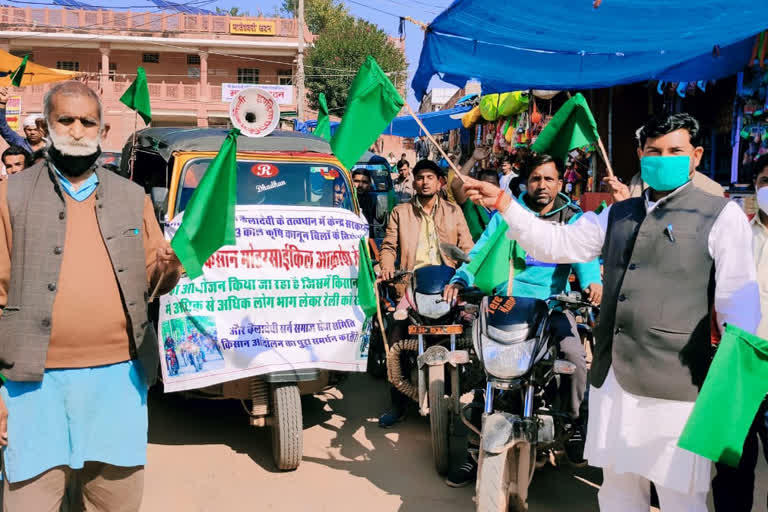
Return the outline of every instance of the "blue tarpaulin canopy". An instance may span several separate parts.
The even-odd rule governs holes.
[[[720,78],[740,71],[747,65],[755,34],[767,28],[765,0],[643,0],[606,0],[596,9],[592,7],[592,0],[550,0],[546,2],[532,2],[520,0],[455,0],[451,6],[435,18],[427,29],[418,69],[412,83],[417,99],[423,98],[432,77],[437,74],[445,81],[463,87],[468,78],[482,81],[484,92],[533,88],[550,89],[598,88],[653,79],[672,81],[694,81]]]
[[[417,115],[431,134],[447,132],[461,127],[461,116],[472,108],[469,106],[461,106],[455,108],[422,114]],[[395,118],[386,129],[381,133],[384,135],[392,135],[404,137],[417,137],[424,134],[414,119],[409,115]],[[304,123],[296,123],[295,129],[298,131],[307,132],[309,128],[315,129],[317,122],[316,120],[311,120]],[[331,122],[331,130],[334,132],[339,123],[337,122]]]

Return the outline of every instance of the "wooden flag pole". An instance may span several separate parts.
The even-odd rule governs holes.
[[[606,165],[607,171],[609,177],[614,177],[613,169],[602,140],[599,136],[597,140],[599,149],[602,157]]]
[[[455,178],[464,184],[464,178],[457,166],[448,156],[441,147],[435,140],[431,133],[427,129],[408,103],[406,101],[405,105],[408,112],[414,119],[430,141],[436,146],[439,152],[446,160],[455,173]]]
[[[159,290],[161,284],[165,276],[165,271],[163,271],[158,279],[158,280],[156,284],[148,301],[148,303],[150,303],[154,301]]]

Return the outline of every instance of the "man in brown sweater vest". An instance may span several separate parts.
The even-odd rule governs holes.
[[[144,189],[98,166],[103,118],[98,96],[82,82],[65,82],[54,87],[45,98],[45,114],[52,142],[45,160],[0,185],[0,366],[5,382],[0,392],[0,444],[6,445],[3,454],[4,507],[12,511],[58,511],[69,479],[77,472],[83,491],[83,501],[87,511],[138,511],[141,502],[147,439],[147,387],[155,379],[158,357],[157,340],[147,314],[148,293],[159,281],[161,293],[167,293],[178,281],[181,265],[162,234]]]

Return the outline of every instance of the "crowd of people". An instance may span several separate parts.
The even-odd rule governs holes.
[[[378,253],[380,280],[430,265],[447,265],[457,270],[442,298],[452,304],[476,279],[471,267],[443,248],[448,243],[473,257],[488,245],[492,234],[505,227],[505,244],[495,250],[511,252],[513,242],[525,250],[525,269],[513,274],[515,296],[542,299],[568,290],[573,273],[586,300],[602,308],[591,369],[572,314],[556,311],[552,321],[563,355],[577,369],[567,383],[568,415],[575,433],[568,445],[568,458],[603,468],[604,481],[598,494],[602,512],[648,510],[653,482],[663,511],[705,511],[710,488],[718,511],[750,512],[760,438],[768,460],[768,407],[763,403],[746,440],[739,468],[718,465],[712,481],[709,461],[676,446],[726,322],[768,339],[768,154],[754,165],[759,213],[750,221],[738,205],[725,199],[721,187],[696,171],[703,156],[699,123],[686,113],[654,117],[637,132],[637,151],[642,171],[627,185],[612,176],[605,181],[614,203],[599,213],[583,211],[563,190],[564,162],[550,155],[530,153],[519,159],[501,159],[490,165],[490,152],[481,146],[451,170],[426,157],[410,165],[404,154],[394,163],[393,206],[380,198],[369,171],[357,168],[351,174],[361,211],[371,225],[385,226]],[[6,91],[0,91],[0,134],[9,145],[1,157],[9,179],[0,182],[0,370],[4,382],[0,390],[0,442],[3,446],[4,504],[7,510],[57,510],[72,472],[80,473],[88,510],[137,510],[140,502],[147,443],[147,391],[158,366],[157,341],[147,314],[148,291],[158,286],[161,295],[175,287],[181,273],[180,263],[162,234],[144,189],[103,168],[99,161],[105,128],[99,97],[82,82],[64,82],[53,87],[45,98],[44,116],[24,119],[22,136],[9,129],[5,116]],[[391,386],[391,408],[378,418],[381,428],[394,428],[407,414],[409,399]],[[452,469],[445,483],[456,488],[475,481],[478,465],[469,454]],[[388,333],[391,344],[407,336],[407,323],[397,321]],[[505,296],[509,282],[500,278],[493,292]],[[339,182],[334,194],[344,198],[347,184]],[[404,288],[394,286],[397,300]]]
[[[726,322],[767,338],[768,286],[768,269],[758,264],[766,258],[768,235],[768,155],[754,164],[758,212],[750,221],[738,204],[724,198],[724,188],[696,170],[704,156],[699,121],[685,113],[656,116],[637,132],[637,151],[642,170],[627,185],[614,176],[604,179],[614,204],[599,213],[582,211],[563,191],[563,162],[547,154],[531,154],[517,161],[502,159],[496,169],[480,166],[490,155],[479,147],[461,167],[462,180],[431,160],[419,160],[412,169],[406,160],[398,160],[395,191],[400,204],[392,210],[380,253],[380,279],[387,280],[398,271],[410,271],[426,265],[443,264],[458,269],[443,298],[455,302],[461,289],[473,286],[474,275],[441,249],[441,244],[456,245],[474,257],[502,223],[507,226],[507,237],[526,249],[525,271],[514,274],[515,296],[543,298],[567,290],[569,273],[575,273],[587,300],[602,306],[589,385],[589,427],[582,421],[587,378],[585,353],[570,313],[560,313],[557,328],[562,353],[577,369],[570,383],[570,416],[577,430],[568,447],[568,457],[577,462],[584,459],[603,469],[604,481],[598,496],[602,511],[649,510],[652,482],[663,510],[705,511],[708,492],[712,489],[717,511],[751,511],[759,437],[764,447],[768,434],[766,403],[761,406],[745,443],[743,459],[737,469],[718,463],[714,480],[710,478],[710,461],[676,446]],[[445,483],[456,488],[475,481],[478,465],[470,455],[451,471]],[[389,429],[405,417],[408,401],[392,387],[392,408],[379,418],[379,426]],[[405,325],[396,324],[388,335],[392,344],[405,336]],[[506,281],[497,283],[495,293],[504,294]]]

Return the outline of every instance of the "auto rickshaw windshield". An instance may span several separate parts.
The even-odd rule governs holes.
[[[237,204],[242,205],[262,204],[266,205],[340,207],[354,212],[351,184],[340,169],[327,163],[239,160],[237,172]],[[196,158],[188,161],[183,168],[179,189],[177,213],[183,211],[211,162],[213,158]]]

